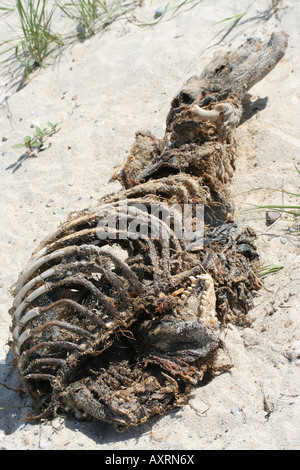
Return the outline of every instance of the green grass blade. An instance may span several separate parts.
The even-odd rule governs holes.
[[[298,172],[299,175],[300,173],[300,169],[296,166],[298,165],[294,164],[295,167],[297,172]]]
[[[250,190],[244,191],[237,194],[235,195],[238,196],[244,194],[250,193],[252,192],[265,190],[277,192],[281,192],[281,193],[295,196],[300,197],[300,194],[287,191],[283,189],[280,189],[268,187],[257,187],[259,188],[254,188]]]
[[[258,277],[262,278],[270,274],[276,273],[281,270],[284,269],[284,265],[268,265],[264,266],[260,269],[259,269],[257,273]]]
[[[246,209],[245,209],[240,212],[245,212],[249,211],[265,209],[275,209],[276,211],[292,215],[299,217],[300,215],[300,206],[298,205],[254,205],[256,206]]]
[[[244,12],[231,17],[228,17],[219,21],[213,24],[216,25],[232,20],[233,20],[231,24],[233,24],[237,22],[247,14],[247,11]]]

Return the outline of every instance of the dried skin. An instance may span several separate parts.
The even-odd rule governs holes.
[[[103,197],[95,208],[71,215],[59,229],[40,244],[13,289],[15,300],[10,312],[12,316],[12,345],[25,392],[36,400],[35,419],[54,416],[58,409],[74,412],[77,418],[92,419],[112,423],[119,431],[143,423],[153,416],[185,403],[191,389],[199,383],[207,373],[213,373],[216,356],[221,346],[219,334],[225,322],[246,323],[253,291],[259,288],[253,267],[258,257],[255,245],[255,234],[250,228],[240,229],[233,221],[228,185],[233,173],[237,156],[234,130],[242,116],[241,100],[246,91],[269,72],[283,55],[286,45],[286,36],[280,32],[265,43],[249,41],[235,52],[217,55],[201,76],[191,78],[171,103],[164,139],[160,140],[148,133],[138,132],[130,157],[113,175],[125,187],[120,193]],[[190,204],[195,218],[196,204],[204,204],[205,228],[203,247],[192,243],[186,235],[178,236],[176,226],[185,204]],[[131,235],[130,228],[138,221],[140,229],[148,229],[150,220],[154,232],[140,237]],[[167,217],[169,224],[159,215],[162,209]]]

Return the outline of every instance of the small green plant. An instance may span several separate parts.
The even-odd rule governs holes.
[[[48,124],[49,128],[47,127],[42,130],[39,126],[35,126],[35,132],[32,137],[28,135],[24,137],[24,141],[13,146],[13,148],[26,148],[26,155],[32,155],[35,150],[41,150],[47,137],[51,136],[58,131],[57,127],[59,123],[54,124],[49,121]]]

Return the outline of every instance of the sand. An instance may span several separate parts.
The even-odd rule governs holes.
[[[14,450],[20,449],[75,450],[90,449],[105,450],[274,449],[300,449],[300,350],[299,319],[300,251],[295,222],[285,215],[270,228],[265,225],[265,211],[245,211],[252,204],[299,204],[299,199],[290,195],[274,190],[245,192],[260,186],[299,193],[299,178],[294,165],[300,166],[300,91],[300,65],[299,42],[300,1],[282,1],[276,14],[270,9],[271,1],[202,0],[153,26],[140,28],[126,18],[112,24],[103,32],[83,42],[75,41],[61,51],[47,68],[34,72],[26,86],[17,92],[20,76],[15,65],[0,64],[0,171],[1,179],[0,202],[0,289],[0,381],[13,389],[19,386],[18,374],[12,368],[8,343],[12,297],[9,290],[26,264],[32,251],[43,238],[53,232],[69,213],[95,204],[97,199],[120,188],[119,183],[108,183],[113,168],[129,153],[136,130],[147,129],[159,138],[163,136],[166,116],[173,97],[188,77],[201,72],[216,50],[236,47],[248,37],[266,38],[275,30],[285,30],[290,36],[286,55],[272,72],[252,89],[247,108],[247,117],[237,130],[239,157],[231,188],[239,222],[253,227],[257,232],[262,265],[283,264],[285,269],[266,277],[250,314],[251,326],[244,328],[228,325],[223,333],[229,359],[235,366],[193,392],[187,405],[121,434],[116,433],[112,426],[104,423],[82,422],[59,416],[52,422],[45,421],[34,424],[23,422],[30,410],[30,401],[17,393],[0,386],[0,448]],[[60,122],[59,131],[46,142],[44,151],[33,158],[21,159],[22,150],[11,148],[34,130],[31,126],[47,127],[47,121]],[[148,1],[135,12],[139,21],[152,18],[161,1]],[[245,11],[247,15],[222,39],[231,22],[214,23]],[[57,28],[75,28],[60,14],[56,21]],[[8,38],[8,29],[3,23],[0,39]],[[15,21],[12,14],[6,21]]]

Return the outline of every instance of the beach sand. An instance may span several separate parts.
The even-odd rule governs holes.
[[[233,368],[194,390],[187,404],[147,423],[119,434],[108,423],[78,422],[75,418],[58,416],[53,422],[45,421],[34,424],[23,422],[30,411],[31,400],[0,386],[0,449],[58,450],[65,449],[153,450],[226,449],[300,449],[300,336],[299,332],[300,320],[300,263],[299,234],[291,217],[284,215],[271,227],[266,226],[265,211],[244,211],[254,204],[300,204],[295,196],[272,190],[248,191],[261,186],[298,193],[300,177],[295,168],[300,168],[300,59],[299,48],[300,0],[280,1],[276,13],[270,8],[272,1],[227,1],[204,0],[191,4],[153,26],[139,27],[136,22],[152,19],[160,1],[147,2],[135,11],[136,21],[125,18],[112,24],[104,31],[82,42],[74,41],[64,48],[48,67],[34,72],[25,87],[16,92],[20,79],[16,67],[0,63],[0,171],[1,179],[0,202],[0,289],[0,382],[11,388],[19,388],[18,374],[12,367],[12,355],[9,350],[11,293],[10,289],[40,241],[55,230],[71,211],[78,211],[91,206],[103,195],[120,189],[118,182],[108,183],[113,169],[130,151],[136,131],[147,129],[160,138],[164,135],[166,117],[173,97],[188,78],[201,72],[216,50],[235,48],[249,37],[268,38],[273,31],[284,30],[289,34],[289,45],[285,56],[269,75],[250,90],[246,118],[237,129],[238,157],[231,187],[238,222],[253,227],[258,235],[257,243],[262,265],[283,264],[285,269],[264,278],[264,286],[255,298],[255,305],[249,314],[251,326],[242,328],[228,324],[222,334],[229,361],[235,364]],[[34,130],[30,126],[46,127],[48,121],[59,123],[58,132],[47,140],[44,151],[31,158],[22,159],[22,149],[11,148]],[[245,15],[232,29],[229,22],[215,23],[246,11]],[[66,18],[59,16],[56,27],[74,28]],[[8,33],[4,25],[0,40]]]

